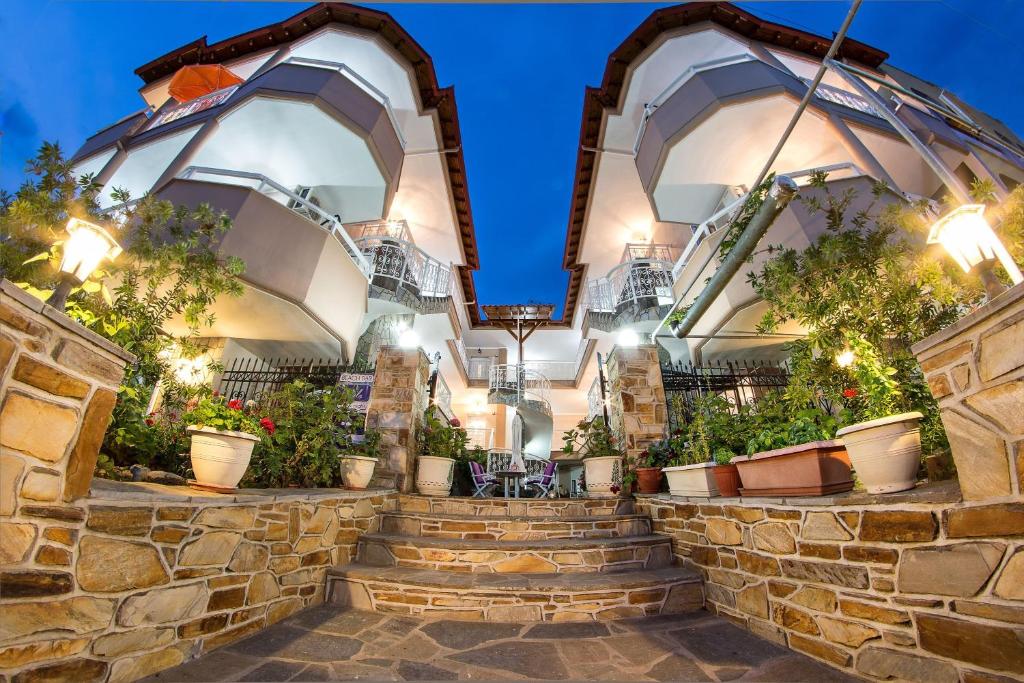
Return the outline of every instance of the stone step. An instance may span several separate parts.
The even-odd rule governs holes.
[[[444,570],[456,572],[539,573],[568,573],[615,572],[662,568],[672,564],[671,538],[663,535],[651,535],[616,538],[577,538],[519,541],[450,539],[378,534],[366,534],[359,539],[357,561],[366,565],[389,566]]]
[[[329,569],[327,577],[327,602],[381,612],[473,620],[525,622],[606,620],[698,611],[704,606],[701,577],[688,569],[673,567],[631,572],[578,574],[466,573],[397,567],[384,567],[353,564]]]
[[[564,517],[556,516],[511,518],[505,517],[486,517],[466,515],[450,515],[427,512],[387,512],[381,518],[381,532],[386,534],[440,538],[490,540],[541,540],[571,538],[603,538],[650,535],[652,531],[650,518],[645,515],[634,514],[614,515],[588,515],[580,517]]]
[[[466,515],[476,517],[579,517],[594,515],[634,514],[635,510],[633,499],[615,498],[522,499],[453,497],[431,497],[408,494],[399,495],[398,510],[404,512],[432,513],[446,515]]]

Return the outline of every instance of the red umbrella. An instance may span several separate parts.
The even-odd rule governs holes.
[[[242,83],[243,79],[239,77],[223,66],[217,64],[213,65],[192,65],[184,66],[177,71],[172,78],[169,85],[169,94],[181,103],[184,103],[230,86]]]

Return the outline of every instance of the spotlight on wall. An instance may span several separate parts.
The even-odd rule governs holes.
[[[400,347],[408,349],[414,349],[418,347],[420,343],[420,335],[410,328],[406,328],[400,332],[398,340]]]
[[[638,346],[640,342],[640,338],[637,332],[629,327],[620,332],[617,338],[617,345],[621,347],[634,347]]]
[[[1015,285],[1024,281],[1024,277],[1008,252],[984,216],[985,206],[981,204],[968,204],[956,208],[939,219],[931,228],[928,238],[928,244],[939,243],[960,267],[967,273],[974,269],[982,279],[989,297],[997,295],[1004,289],[991,271],[994,259],[998,259]]]

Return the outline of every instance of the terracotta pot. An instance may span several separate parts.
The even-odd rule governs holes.
[[[587,497],[612,497],[617,495],[610,490],[614,486],[621,486],[622,480],[622,456],[602,456],[584,458],[585,477]]]
[[[851,463],[867,492],[874,494],[896,492],[914,488],[921,459],[921,448],[919,422],[923,415],[918,412],[911,412],[886,417],[845,427],[837,432],[848,450]]]
[[[376,458],[364,456],[347,455],[339,457],[342,480],[345,486],[354,489],[366,489],[369,485],[377,462]]]
[[[718,488],[721,495],[725,497],[734,497],[739,496],[740,478],[737,466],[730,463],[726,465],[718,465],[713,468],[713,473]]]
[[[636,469],[639,493],[647,494],[656,493],[660,491],[662,475],[661,468],[655,467],[644,467]]]
[[[848,491],[853,487],[849,457],[843,443],[838,440],[812,442],[755,454],[749,458],[734,458],[732,462],[737,466],[742,485],[739,492],[743,496],[817,496]]]
[[[189,426],[187,431],[191,436],[191,464],[198,485],[221,489],[233,489],[237,487],[249,464],[254,446],[260,439],[252,433],[218,430],[207,427]]]
[[[417,460],[416,485],[418,491],[421,495],[434,496],[446,496],[450,495],[453,480],[455,459],[435,456],[419,456]]]
[[[693,497],[712,497],[720,495],[713,473],[714,463],[700,463],[692,465],[669,467],[663,469],[667,479],[671,495]]]

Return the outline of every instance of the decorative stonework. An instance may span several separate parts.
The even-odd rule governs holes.
[[[377,429],[382,434],[382,447],[385,452],[375,474],[375,479],[392,476],[396,487],[403,492],[413,491],[415,483],[416,431],[428,402],[429,360],[421,350],[410,350],[392,346],[381,347],[376,363],[375,375],[367,413],[366,424],[367,428]]]
[[[1014,287],[948,328],[920,342],[913,347],[934,396],[939,402],[943,424],[948,436],[965,500],[980,500],[1021,495],[1024,490],[1024,375],[1024,283]]]
[[[817,499],[688,499],[663,496],[638,498],[637,511],[651,514],[655,531],[672,537],[677,558],[704,574],[707,608],[756,633],[835,666],[877,680],[964,681],[1001,681],[1024,675],[1024,591],[1018,588],[1024,580],[1024,506],[958,501],[949,483],[934,488],[887,496],[850,495]],[[713,539],[710,529],[735,524],[740,542],[732,545]]]
[[[651,443],[665,437],[668,426],[668,416],[657,346],[646,345],[633,348],[615,347],[609,355],[606,366],[607,372],[610,428],[623,440],[622,445],[628,457],[633,460]]]
[[[20,506],[76,500],[87,493],[101,442],[115,402],[116,392],[126,364],[134,362],[134,357],[3,279],[0,283],[0,424],[0,516],[13,515]]]
[[[395,505],[394,491],[241,492],[232,496],[199,493],[186,489],[148,484],[120,484],[96,480],[92,496],[71,507],[60,504],[21,505],[14,516],[0,522],[0,680],[42,679],[128,681],[143,677],[250,634],[323,599],[327,568],[354,559],[359,535],[378,529],[380,512]]]

